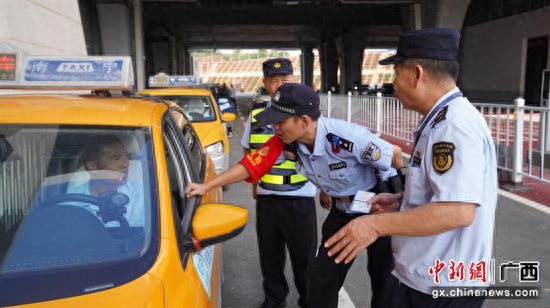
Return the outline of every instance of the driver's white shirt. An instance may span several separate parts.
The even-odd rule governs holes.
[[[130,226],[142,227],[145,223],[145,210],[144,205],[143,190],[139,189],[138,185],[129,181],[128,180],[125,184],[118,187],[117,192],[125,194],[129,197],[129,201],[126,206],[127,212],[124,216],[127,220]],[[72,193],[90,195],[89,181],[83,182],[83,184],[68,188],[67,193]],[[80,202],[71,202],[71,204],[77,205],[82,207],[93,213],[94,215],[98,216],[99,209],[98,206]],[[107,226],[116,225],[116,222],[110,222],[105,225]]]

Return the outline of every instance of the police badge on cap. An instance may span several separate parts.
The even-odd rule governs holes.
[[[272,124],[280,122],[291,116],[308,115],[319,115],[319,95],[309,87],[301,84],[293,83],[284,83],[278,88],[273,97],[271,105],[261,112],[255,115],[255,119],[262,125]]]
[[[293,75],[293,70],[292,63],[289,59],[285,58],[277,58],[273,59],[269,59],[263,62],[262,67],[264,78],[272,75]]]

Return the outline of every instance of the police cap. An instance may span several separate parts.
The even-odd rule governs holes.
[[[397,53],[394,55],[379,61],[380,65],[394,64],[409,58],[438,60],[451,61],[456,61],[458,57],[459,40],[460,36],[458,30],[443,28],[433,28],[429,29],[414,30],[402,33],[399,38]]]
[[[319,114],[319,95],[308,86],[296,83],[285,83],[280,86],[272,97],[271,105],[261,112],[256,115],[255,118],[260,124],[264,125],[277,123],[283,121],[289,117],[293,116],[308,115],[314,115]]]
[[[293,70],[292,63],[289,59],[285,58],[275,58],[273,59],[269,59],[263,62],[262,67],[263,72],[263,76],[266,77],[277,74],[289,75],[293,75]]]

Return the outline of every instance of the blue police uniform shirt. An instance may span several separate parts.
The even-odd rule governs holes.
[[[256,191],[258,195],[270,195],[291,196],[295,196],[314,197],[316,194],[316,188],[309,180],[300,188],[296,190],[288,191],[275,191],[263,188],[259,185],[257,186]],[[246,123],[244,132],[241,141],[241,145],[245,148],[250,149],[250,142],[251,120],[250,115]],[[276,163],[277,164],[283,163],[286,159],[283,153],[282,153],[277,160]]]
[[[431,118],[423,131],[419,131],[420,123],[414,134],[421,134],[408,166],[405,191],[400,211],[405,211],[419,207],[431,202],[461,202],[477,204],[474,222],[467,227],[447,231],[436,235],[411,237],[407,236],[392,236],[392,242],[395,265],[393,273],[401,282],[418,291],[429,294],[433,286],[486,286],[490,280],[490,263],[492,248],[495,213],[497,198],[497,168],[494,144],[485,120],[466,98],[459,96],[448,103],[446,110]],[[485,261],[487,283],[483,283],[480,279],[469,279],[469,269],[472,263],[479,264]],[[464,280],[460,282],[449,280],[451,260],[457,264],[463,262],[465,269]],[[435,265],[437,258],[447,266],[439,274],[440,284],[435,284],[434,275],[429,275],[429,268]],[[439,99],[434,108],[446,98],[458,92],[457,87]]]
[[[371,190],[376,184],[374,169],[377,168],[383,172],[388,172],[392,169],[391,165],[393,153],[393,146],[375,134],[371,133],[368,128],[341,120],[321,117],[318,120],[313,153],[310,152],[305,144],[298,143],[298,161],[296,169],[324,192],[333,197],[341,197],[354,195],[359,190]],[[326,139],[329,134],[339,137],[340,149],[335,149],[333,142]],[[336,206],[341,210],[347,210],[341,207],[337,202]]]

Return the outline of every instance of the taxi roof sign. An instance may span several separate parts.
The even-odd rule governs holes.
[[[39,56],[29,56],[25,57],[19,52],[4,52],[0,48],[0,89],[43,89],[66,90],[125,90],[132,89],[134,85],[131,57],[115,57],[101,56],[85,57],[65,56],[61,57]]]
[[[197,86],[200,84],[198,76],[171,75],[163,73],[159,73],[156,75],[148,77],[149,87],[172,87],[193,86]]]

